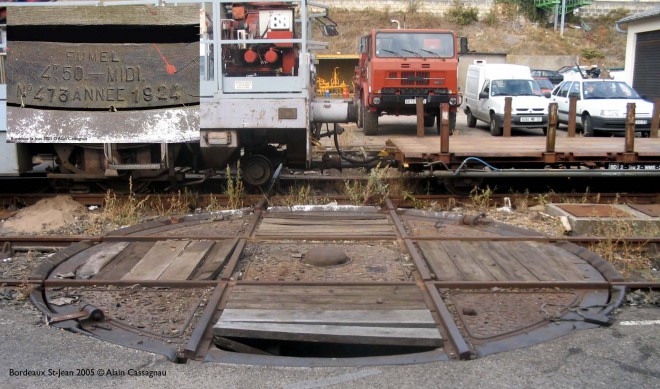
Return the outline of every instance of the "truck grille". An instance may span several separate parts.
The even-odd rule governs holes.
[[[430,85],[430,72],[418,71],[403,71],[399,74],[398,72],[389,72],[387,80],[396,80],[400,81],[400,86],[421,86]]]

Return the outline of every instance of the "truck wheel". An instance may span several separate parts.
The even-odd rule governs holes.
[[[424,117],[424,127],[431,127],[434,125],[435,121],[435,115],[430,114],[425,116]]]
[[[492,135],[495,136],[501,136],[503,132],[503,129],[498,122],[495,116],[496,115],[491,115],[490,120],[490,130]]]
[[[364,127],[363,129],[365,135],[378,135],[378,112],[372,112],[364,108],[364,116],[363,123]]]
[[[357,128],[363,128],[363,124],[364,108],[361,99],[357,99],[357,120],[356,125],[357,123]]]
[[[590,116],[590,115],[587,114],[582,117],[581,123],[582,122],[583,133],[585,137],[592,137],[595,135],[594,132],[592,120]]]
[[[470,110],[468,109],[466,114],[467,116],[467,126],[471,128],[477,127],[476,126],[477,120],[472,114]]]

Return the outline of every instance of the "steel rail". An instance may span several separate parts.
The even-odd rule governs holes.
[[[399,236],[404,242],[406,247],[421,278],[420,290],[427,293],[434,305],[443,329],[446,331],[450,341],[460,359],[471,359],[472,351],[459,329],[452,315],[435,287],[434,287],[423,281],[431,279],[431,273],[422,257],[408,235],[399,216],[396,212],[396,208],[389,198],[385,198],[385,206],[388,212],[390,218],[395,225]]]

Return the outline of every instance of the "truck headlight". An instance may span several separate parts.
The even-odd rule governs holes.
[[[449,100],[449,104],[453,106],[458,104],[457,103],[458,101],[456,97],[450,97]]]
[[[377,105],[380,104],[381,100],[381,98],[379,97],[374,97],[373,99],[373,103]]]

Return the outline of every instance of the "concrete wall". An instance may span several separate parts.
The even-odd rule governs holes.
[[[576,56],[564,55],[532,56],[524,55],[507,55],[506,59],[507,63],[525,65],[529,66],[532,69],[556,70],[563,66],[572,65],[570,66],[575,66],[576,60]]]
[[[321,0],[320,2],[328,5],[332,8],[340,8],[358,10],[370,9],[387,10],[391,12],[411,12],[411,11],[437,14],[444,15],[446,11],[453,6],[455,0]],[[658,5],[658,0],[632,0],[604,1],[594,0],[591,5],[580,8],[581,15],[586,17],[599,16],[606,14],[610,11],[619,8],[624,8],[628,9],[633,13],[644,11],[652,8]],[[462,2],[465,6],[476,7],[481,15],[490,11],[495,0],[463,0]]]

